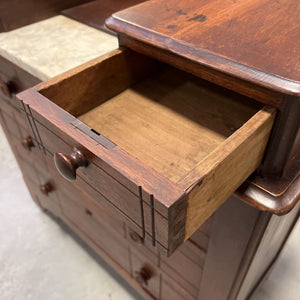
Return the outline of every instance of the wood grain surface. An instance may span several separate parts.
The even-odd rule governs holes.
[[[300,92],[299,38],[300,34],[300,5],[298,1],[286,0],[276,2],[269,0],[240,0],[236,1],[226,0],[208,0],[200,2],[196,0],[183,1],[173,0],[155,0],[149,1],[115,14],[107,23],[108,27],[129,37],[143,42],[145,47],[149,44],[176,54],[198,64],[198,70],[203,66],[218,70],[226,74],[284,93],[299,96]],[[201,70],[197,73],[201,76]]]
[[[266,107],[260,111],[242,127],[239,131],[230,136],[222,146],[215,151],[197,166],[181,183],[185,183],[188,177],[192,181],[197,182],[193,176],[198,173],[198,185],[194,183],[189,194],[186,225],[185,230],[185,239],[190,237],[193,232],[208,218],[209,214],[205,207],[209,207],[211,212],[215,211],[214,206],[219,207],[223,201],[222,199],[226,200],[250,175],[261,163],[273,123],[276,111],[272,108]]]
[[[172,68],[154,74],[85,114],[80,116],[79,119],[106,137],[132,155],[169,179],[176,183],[212,152],[236,130],[244,124],[257,110],[256,106],[237,101],[205,87],[202,81],[199,81],[194,77]]]
[[[269,251],[264,238],[260,246],[260,238],[265,230],[260,226],[256,226],[256,215],[269,216],[260,212],[237,199],[231,199],[223,206],[187,241],[169,258],[162,256],[157,249],[130,240],[129,233],[127,225],[122,226],[123,220],[99,203],[98,197],[90,193],[88,183],[79,181],[70,183],[58,176],[53,164],[51,152],[40,150],[34,139],[35,147],[30,151],[22,147],[20,137],[29,134],[30,130],[20,118],[27,118],[23,112],[16,119],[17,110],[2,100],[0,119],[17,157],[33,198],[38,205],[58,216],[101,256],[137,290],[142,294],[144,299],[159,299],[164,300],[171,299],[186,299],[207,298],[222,299],[230,292],[237,293],[242,285],[242,296],[248,293],[257,280],[256,274],[261,274],[266,267],[258,262],[264,256],[263,251]],[[268,258],[274,262],[274,254],[279,252],[283,242],[277,243],[280,226],[273,224],[271,230],[277,234],[273,239],[274,245],[272,254]],[[136,281],[137,275],[145,267],[149,268],[151,274],[148,285]],[[41,193],[39,186],[45,182],[53,183],[54,190],[47,196]],[[6,118],[12,118],[18,126],[7,129]],[[44,162],[36,164],[38,155],[44,157]],[[289,233],[285,231],[281,236],[284,242]],[[218,285],[218,290],[212,288],[211,281]],[[253,229],[254,225],[260,229],[260,235]],[[293,221],[295,214],[288,214],[288,218]],[[48,131],[39,130],[43,138]],[[256,268],[251,267],[248,274],[249,264],[253,264]],[[258,246],[260,250],[257,256],[255,252]],[[245,275],[249,275],[245,282]],[[250,238],[249,248],[247,242]]]
[[[115,206],[138,225],[142,227],[145,235],[150,234],[154,246],[159,246],[170,255],[186,239],[190,237],[196,230],[260,164],[272,125],[275,110],[268,108],[262,109],[250,100],[237,95],[232,98],[224,91],[219,93],[218,88],[205,84],[194,77],[175,70],[160,72],[160,76],[155,79],[157,67],[162,71],[162,66],[152,63],[149,59],[128,50],[115,50],[110,53],[52,79],[20,94],[19,98],[24,101],[24,108],[35,124],[35,134],[43,147],[48,148],[54,153],[63,150],[69,156],[74,146],[80,149],[92,163],[89,167],[77,170],[93,185],[101,187],[99,192],[107,199],[112,199]],[[87,131],[81,131],[75,116],[86,114],[99,105],[107,110],[107,116],[112,120],[105,129],[97,127],[97,123],[106,120],[105,115],[97,115],[83,120],[90,126]],[[108,148],[95,140],[94,135],[102,135],[112,139],[116,145]],[[132,61],[136,56],[141,63],[131,65]],[[136,205],[129,205],[124,199],[132,200]],[[150,152],[156,150],[147,158],[146,148]],[[55,136],[44,131],[48,127]],[[68,142],[66,148],[59,140]],[[187,104],[183,110],[181,105],[183,101]],[[121,105],[115,107],[114,102]]]

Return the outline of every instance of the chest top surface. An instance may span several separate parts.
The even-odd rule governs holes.
[[[152,0],[117,13],[107,22],[108,26],[117,31],[147,44],[170,51],[200,64],[206,65],[211,68],[220,70],[235,77],[262,85],[272,89],[299,97],[300,93],[300,2],[292,0],[195,0]]]

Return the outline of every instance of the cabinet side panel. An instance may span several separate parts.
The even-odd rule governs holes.
[[[199,292],[198,299],[205,300],[222,300],[227,299],[236,276],[239,266],[241,262],[259,215],[259,211],[249,206],[232,195],[215,213],[211,231],[211,235],[210,239]]]
[[[237,290],[239,286],[237,284],[235,289],[232,292],[232,299],[243,300],[255,289],[276,260],[284,245],[293,227],[299,216],[300,208],[299,203],[289,214],[282,216],[273,215],[270,220],[262,238],[257,248],[256,252],[252,254],[252,260],[246,267],[246,263],[244,263],[239,273],[237,278],[242,281],[240,287],[239,292]]]

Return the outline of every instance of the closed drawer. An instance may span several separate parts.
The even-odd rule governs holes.
[[[29,163],[33,168],[33,166],[38,168],[44,171],[45,172],[47,172],[47,162],[48,164],[50,157],[48,156],[47,158],[47,152],[42,150],[39,146],[36,140],[28,133],[22,137],[16,137],[13,135],[10,136],[11,141],[12,139],[13,144],[12,146],[15,153],[15,155],[17,155]],[[51,164],[53,160],[54,159],[51,159]]]
[[[81,210],[85,212],[93,221],[102,225],[107,228],[111,231],[115,231],[118,235],[124,238],[124,222],[114,214],[110,210],[105,207],[101,205],[101,203],[89,193],[88,189],[84,188],[76,182],[66,182],[62,179],[56,177],[56,184],[58,192],[59,198],[67,216],[69,210],[72,210],[72,202],[73,204],[83,208]],[[57,175],[57,171],[56,174],[52,172],[53,176]],[[63,199],[67,199],[66,201]],[[71,203],[70,198],[72,201]]]
[[[148,248],[143,245],[135,246],[130,247],[130,254],[132,265],[132,274],[136,281],[150,294],[156,299],[172,299],[173,294],[176,299],[197,299],[199,291],[201,277],[197,276],[197,286],[195,287],[186,281],[184,276],[189,273],[196,277],[195,266],[189,264],[182,264],[184,260],[176,261],[175,256],[178,255],[179,249],[170,257],[174,259],[168,262],[175,268],[167,268],[165,263],[160,256],[154,253],[150,253]],[[173,271],[181,264],[181,268],[182,274],[177,274]],[[171,258],[166,258],[163,260],[168,260]]]
[[[32,178],[28,176],[24,176],[24,180],[27,185],[27,186],[34,201],[40,206],[53,214],[57,217],[61,217],[61,211],[60,206],[58,200],[56,196],[55,184],[53,180],[54,179],[51,179],[43,181],[41,180],[43,183],[37,183],[36,181],[32,181]],[[37,172],[39,179],[41,174]],[[24,164],[21,165],[21,169],[23,165]]]
[[[145,238],[150,237],[153,245],[170,254],[185,240],[189,238],[250,174],[260,165],[274,120],[275,110],[269,107],[262,107],[251,100],[212,85],[185,73],[128,50],[116,50],[26,91],[18,95],[35,124],[36,135],[40,137],[40,143],[45,145],[58,157],[60,172],[71,180],[75,180],[76,174],[96,189],[120,211],[141,229]],[[73,152],[73,147],[77,147],[86,159],[83,167],[78,167],[82,161],[73,160],[81,156]]]
[[[193,296],[179,285],[178,283],[167,276],[162,276],[161,289],[161,299],[164,300],[172,299],[173,300],[182,300],[182,299],[186,300],[190,300],[197,299],[197,295],[196,297]]]
[[[187,241],[176,250],[169,258],[156,252],[147,244],[142,243],[142,238],[133,230],[129,227],[127,227],[126,235],[131,247],[134,252],[138,252],[143,258],[146,261],[158,266],[160,271],[170,280],[176,282],[179,287],[191,296],[197,298],[198,293],[205,261],[206,253],[191,242]]]
[[[88,161],[88,168],[78,168],[76,175],[76,179],[75,184],[78,188],[87,193],[92,197],[97,200],[99,204],[103,206],[122,219],[124,219],[129,223],[142,235],[144,234],[148,239],[152,240],[152,231],[151,208],[148,203],[143,203],[143,214],[141,211],[141,198],[137,193],[133,193],[127,186],[118,180],[114,175],[114,170],[109,171],[103,167],[103,163],[89,151],[85,148],[84,154]],[[49,123],[44,120],[42,125],[39,121],[35,121],[34,127],[39,131],[34,135],[39,137],[39,144],[42,149],[47,149],[53,157],[58,150],[67,153],[72,153],[74,145],[80,150],[84,149],[77,141],[73,139],[64,132],[59,132]],[[157,223],[167,225],[167,221],[162,215],[157,215]],[[66,186],[70,185],[70,182],[60,177]],[[48,163],[54,167],[54,161]],[[160,237],[160,232],[157,236]]]
[[[61,204],[63,219],[67,219],[71,223],[98,247],[104,251],[121,266],[128,272],[130,272],[129,257],[128,248],[125,242],[124,236],[116,231],[123,231],[123,224],[119,224],[120,228],[116,230],[116,228],[112,228],[111,223],[107,221],[107,214],[98,207],[96,203],[94,203],[92,199],[85,197],[72,197],[75,195],[70,195],[65,193],[59,192],[59,200]],[[113,225],[117,227],[117,224]]]
[[[161,257],[160,266],[161,270],[171,278],[177,282],[181,287],[187,291],[196,298],[198,294],[198,291],[201,280],[203,269],[203,265],[205,256],[204,256],[197,260],[192,260],[188,254],[180,251],[180,246],[172,256],[167,258]]]
[[[152,296],[156,299],[160,299],[161,277],[161,273],[159,269],[154,264],[155,259],[154,256],[152,261],[139,252],[131,248],[131,252],[130,254],[132,266],[132,275],[135,280]]]
[[[20,123],[22,123],[22,126],[26,126],[25,122],[23,121],[27,121],[23,118],[17,118],[20,116],[21,112],[6,101],[1,98],[0,97],[0,102],[1,106],[0,107],[0,111],[3,122],[3,124],[6,128],[10,135],[13,135],[19,138],[21,138],[21,134]]]
[[[31,87],[40,82],[40,80],[36,78],[16,65],[0,56],[0,97],[8,102],[17,108],[20,108],[20,103],[15,99],[14,95],[19,92]]]

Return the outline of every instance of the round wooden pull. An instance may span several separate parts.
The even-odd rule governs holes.
[[[53,186],[49,183],[45,183],[44,185],[40,185],[40,190],[44,195],[48,196],[48,195],[52,190],[53,192]]]
[[[87,161],[83,154],[77,148],[73,148],[73,153],[72,151],[71,155],[67,155],[61,152],[57,152],[54,156],[54,159],[55,165],[60,174],[65,178],[70,181],[74,181],[76,178],[76,172],[77,168],[82,167],[86,167],[87,165]]]
[[[22,144],[24,148],[30,151],[31,151],[31,148],[35,146],[34,145],[32,138],[29,136],[28,137],[22,140]]]
[[[135,278],[139,283],[147,286],[148,284],[148,282],[151,278],[151,273],[146,267],[142,267],[139,272],[135,272]]]
[[[6,98],[11,98],[11,92],[8,85],[2,80],[0,78],[0,95]]]

